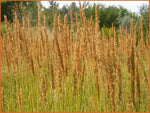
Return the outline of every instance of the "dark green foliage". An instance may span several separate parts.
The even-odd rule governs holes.
[[[12,8],[13,8],[15,2],[1,2],[1,20],[3,23],[4,19],[4,15],[6,15],[8,19],[8,20],[12,21],[13,16],[12,12]]]
[[[143,28],[145,33],[147,29],[148,31],[149,19],[149,9],[148,5],[144,5],[141,7],[140,8],[140,15],[139,15],[128,10],[122,6],[110,6],[106,7],[105,5],[101,4],[96,4],[97,6],[98,14],[100,23],[100,28],[104,27],[109,28],[113,25],[112,24],[117,28],[118,28],[120,24],[122,28],[125,29],[126,27],[129,28],[130,22],[130,21],[132,18],[135,25],[139,26],[140,18],[143,17]],[[13,16],[12,11],[12,10],[16,3],[19,5],[22,3],[22,6],[26,7],[25,9],[21,8],[22,9],[17,10],[18,18],[19,16],[21,20],[24,17],[20,14],[25,10],[27,10],[26,16],[30,17],[31,23],[32,27],[33,26],[37,25],[37,2],[33,1],[19,2],[12,2],[8,1],[6,2],[2,2],[1,5],[2,9],[1,14],[1,21],[4,21],[4,15],[6,15],[8,19],[12,21]],[[70,6],[72,6],[73,18],[75,22],[75,14],[76,12],[78,16],[79,14],[79,8],[75,2],[74,3],[73,1],[69,7],[68,5],[65,5],[61,8],[59,8],[59,4],[57,2],[53,1],[49,1],[49,7],[47,8],[41,5],[42,9],[41,14],[42,14],[41,18],[44,16],[42,15],[46,15],[47,24],[51,29],[53,26],[53,19],[54,15],[61,15],[62,22],[63,22],[63,18],[66,13],[67,15],[67,21],[70,22]],[[82,7],[84,10],[86,17],[89,18],[92,16],[93,20],[95,20],[95,5],[92,5],[88,2],[83,2]]]
[[[56,13],[56,15],[57,15],[59,11],[58,10],[58,4],[57,3],[53,1],[49,1],[48,4],[49,2],[49,7],[47,8],[43,7],[42,14],[42,18],[44,14],[45,15],[46,15],[47,24],[51,30],[53,26],[53,19]]]
[[[14,15],[12,14],[14,13],[13,10],[17,13],[18,19],[21,20],[25,17],[27,17],[31,20],[31,24],[34,25],[37,23],[37,7],[38,9],[37,2],[35,1],[28,1],[24,2],[18,1],[9,1],[5,2],[2,2],[1,5],[1,10],[2,8],[1,13],[1,20],[3,23],[4,19],[4,15],[6,15],[8,20],[11,22],[14,20],[12,20]]]
[[[38,16],[37,14],[38,12],[37,8],[38,10],[38,4],[37,3],[39,2],[33,1],[28,1],[30,2],[26,2],[25,6],[26,4],[26,8],[29,12],[29,15],[31,20],[31,24],[34,25],[36,25]]]
[[[143,19],[143,28],[144,30],[148,30],[149,28],[149,6],[147,5],[142,5],[142,7],[140,7],[140,15]]]

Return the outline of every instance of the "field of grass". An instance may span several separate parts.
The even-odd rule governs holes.
[[[6,23],[1,22],[1,33],[3,34],[4,33],[5,34],[6,33],[5,24]]]
[[[5,24],[6,34],[1,38],[2,55],[1,94],[1,106],[2,112],[148,112],[149,110],[149,44],[148,37],[144,37],[143,32],[142,20],[137,34],[136,27],[131,20],[130,30],[122,30],[121,27],[117,30],[113,25],[109,30],[109,35],[107,36],[103,28],[99,31],[99,25],[97,7],[95,7],[95,21],[91,19],[86,18],[82,7],[80,7],[80,18],[76,17],[75,22],[73,19],[71,7],[70,12],[71,23],[67,21],[66,16],[64,16],[64,22],[60,22],[60,16],[54,16],[54,22],[53,33],[49,32],[46,27],[46,20],[44,15],[43,19],[44,26],[41,25],[40,6],[39,4],[38,11],[38,28],[32,29],[30,25],[30,20],[23,20],[19,23],[16,13],[11,31],[10,26],[5,16]],[[137,43],[137,37],[141,39]]]

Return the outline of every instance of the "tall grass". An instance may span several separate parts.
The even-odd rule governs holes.
[[[70,14],[71,22],[67,21],[66,14],[64,17],[64,22],[61,22],[60,15],[54,17],[54,22],[53,33],[48,32],[46,25],[46,20],[44,15],[43,19],[44,27],[41,26],[40,4],[38,8],[38,26],[34,31],[30,25],[30,20],[23,20],[20,23],[15,13],[12,30],[10,30],[10,26],[5,15],[5,25],[6,33],[1,40],[2,48],[2,74],[1,79],[2,87],[1,100],[2,98],[1,107],[3,112],[38,112],[42,111],[49,112],[94,112],[148,112],[149,108],[149,83],[148,74],[149,76],[148,55],[149,48],[148,37],[144,42],[142,20],[139,29],[140,33],[137,35],[136,25],[133,25],[133,21],[131,21],[130,28],[130,32],[123,31],[121,27],[117,31],[113,24],[109,31],[109,36],[106,35],[103,28],[99,31],[99,22],[97,8],[95,5],[95,23],[92,19],[87,19],[84,13],[84,11],[80,3],[80,19],[76,14],[76,19],[73,21],[72,10],[70,7]],[[137,45],[137,37],[141,37]]]

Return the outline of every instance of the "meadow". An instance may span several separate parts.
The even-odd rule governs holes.
[[[44,15],[42,24],[41,22],[40,5],[38,5],[38,26],[34,28],[30,25],[30,19],[19,21],[16,12],[11,26],[5,15],[5,25],[6,33],[2,35],[1,40],[2,55],[1,80],[1,106],[2,112],[148,112],[149,110],[149,35],[144,35],[143,31],[142,18],[138,29],[133,23],[133,21],[130,22],[130,29],[122,29],[121,26],[117,29],[112,25],[107,34],[103,28],[100,29],[97,8],[95,5],[95,20],[86,18],[84,11],[80,3],[80,18],[76,14],[76,19],[73,21],[72,10],[70,7],[70,14],[71,22],[68,22],[65,14],[62,22],[60,15],[54,17],[53,26],[53,32],[49,31],[46,25],[46,19]]]

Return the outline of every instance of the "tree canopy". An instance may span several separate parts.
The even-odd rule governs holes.
[[[148,5],[144,5],[141,7],[140,8],[140,13],[139,15],[130,11],[125,8],[121,6],[109,6],[107,7],[103,4],[96,4],[97,6],[99,19],[100,23],[100,27],[111,27],[113,22],[113,24],[114,26],[119,27],[119,25],[120,25],[125,28],[127,26],[128,28],[130,20],[133,19],[135,23],[140,21],[138,20],[142,18],[143,18],[143,27],[145,30],[148,29],[149,21],[149,7]],[[36,1],[22,1],[24,2],[18,1],[4,1],[6,2],[1,2],[1,9],[2,7],[1,14],[1,20],[3,23],[4,19],[4,15],[6,15],[9,21],[10,20],[12,22],[13,15],[14,11],[16,11],[19,19],[21,19],[25,17],[29,18],[30,17],[32,25],[36,25],[37,23],[37,11],[38,5]],[[72,2],[70,6],[66,5],[65,5],[61,8],[59,8],[59,4],[55,1],[49,1],[49,7],[47,8],[41,5],[42,7],[41,13],[42,15],[46,15],[47,24],[51,27],[53,23],[53,19],[54,15],[61,15],[61,18],[63,18],[65,14],[67,14],[67,18],[69,22],[70,20],[70,7],[72,7],[73,17],[75,21],[75,12],[79,17],[79,8],[75,2]],[[89,18],[92,16],[93,19],[95,19],[95,7],[94,3],[93,5],[89,4],[89,2],[84,2],[82,5],[83,8],[85,13],[86,17]]]

